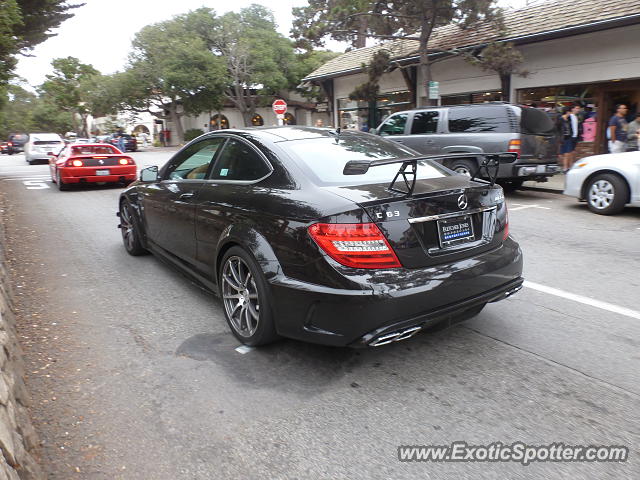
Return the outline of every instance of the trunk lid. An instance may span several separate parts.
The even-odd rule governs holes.
[[[502,189],[498,186],[491,187],[485,183],[473,181],[460,175],[417,180],[413,194],[409,196],[389,191],[387,184],[322,187],[336,194],[354,202],[366,211],[372,222],[376,223],[391,245],[404,267],[409,268],[427,267],[468,257],[496,247],[502,242],[502,236],[495,233],[503,230],[506,217]]]

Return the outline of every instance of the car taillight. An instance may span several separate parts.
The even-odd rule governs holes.
[[[508,148],[508,152],[517,154],[517,158],[520,158],[521,148],[521,140],[517,139],[514,139],[509,141]]]
[[[129,158],[120,158],[119,160],[119,164],[124,165],[133,165],[134,163],[133,159]]]
[[[9,146],[12,146],[12,143],[10,142],[8,142],[7,145],[7,146],[11,147]]]
[[[332,258],[341,264],[349,267],[374,269],[379,268],[397,268],[402,266],[397,257],[377,225],[373,223],[351,224],[327,224],[319,223],[310,226],[308,230],[310,235],[321,248],[325,252]]]
[[[69,167],[73,166],[74,167],[82,167],[83,165],[83,164],[82,160],[76,159],[74,160],[68,160],[65,164],[65,166]]]

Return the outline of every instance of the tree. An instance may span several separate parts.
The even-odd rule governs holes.
[[[21,53],[26,54],[37,45],[54,35],[51,30],[56,28],[64,21],[72,16],[71,10],[83,5],[68,5],[66,0],[1,0],[0,5],[0,91],[5,87],[17,62],[15,56]]]
[[[324,46],[326,37],[329,36],[335,40],[350,42],[353,48],[362,48],[366,46],[366,41],[368,36],[382,33],[387,34],[393,33],[391,22],[385,21],[377,14],[382,12],[384,2],[367,0],[309,0],[309,4],[304,7],[294,7],[292,11],[294,19],[291,35],[296,41],[296,47],[310,49],[315,46]]]
[[[116,76],[113,90],[121,94],[121,105],[127,110],[139,113],[148,112],[159,118],[169,118],[175,126],[177,143],[182,143],[184,139],[184,132],[181,119],[185,114],[198,114],[211,109],[220,103],[220,97],[225,79],[225,62],[211,53],[202,37],[190,28],[192,24],[200,22],[206,9],[200,9],[157,24],[149,25],[136,34],[133,43],[133,50],[126,71]]]
[[[358,100],[371,102],[376,100],[380,90],[379,83],[380,77],[388,70],[391,57],[389,51],[383,49],[377,51],[374,55],[369,65],[362,64],[362,68],[368,73],[368,81],[356,87],[353,92],[350,93],[349,98],[352,100]]]
[[[296,74],[294,51],[292,42],[277,32],[273,14],[267,9],[259,5],[252,5],[237,12],[230,12],[212,21],[215,28],[211,28],[207,36],[207,43],[214,54],[225,61],[228,80],[225,86],[224,95],[242,114],[245,126],[250,126],[257,107],[263,102],[268,101],[281,90],[289,88],[301,79]]]
[[[40,92],[49,96],[54,104],[60,109],[71,114],[73,121],[73,131],[87,138],[87,117],[91,113],[86,102],[84,83],[100,73],[90,65],[84,64],[74,57],[55,58],[51,63],[53,68],[53,73],[46,75],[46,80],[39,88]],[[76,117],[80,118],[79,125]]]
[[[293,80],[288,87],[289,90],[294,90],[310,101],[318,102],[326,99],[324,92],[318,86],[300,85],[300,80],[330,60],[340,55],[340,53],[326,50],[308,50],[310,51],[295,52],[292,72]]]
[[[327,24],[321,22],[318,28],[308,21],[307,11],[294,8],[294,31],[297,25],[304,26],[293,33],[313,44],[318,44],[327,36],[337,40],[344,39],[346,35],[356,36],[361,32],[354,27],[353,20],[363,16],[369,20],[365,36],[381,40],[414,40],[418,41],[419,67],[423,84],[421,88],[428,99],[428,83],[431,79],[431,72],[429,60],[429,42],[433,32],[437,27],[453,23],[465,29],[489,20],[499,20],[501,17],[495,0],[392,0],[385,1],[377,0],[365,2],[360,0],[313,0],[308,8],[312,6],[319,12],[315,14],[317,18],[329,19]],[[345,14],[336,15],[344,9],[349,9]],[[418,102],[422,101],[419,94]]]
[[[503,101],[510,102],[511,78],[513,74],[523,77],[529,76],[529,71],[519,68],[525,59],[512,42],[492,42],[483,49],[477,55],[469,54],[464,54],[464,58],[470,63],[479,67],[485,71],[492,71],[498,74],[501,84],[502,97]]]

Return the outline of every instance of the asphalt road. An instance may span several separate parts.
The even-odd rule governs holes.
[[[46,179],[47,166],[27,166],[22,156],[0,157],[1,212],[8,225],[20,318],[20,335],[28,360],[27,381],[33,395],[33,417],[43,439],[42,460],[52,479],[349,479],[627,479],[640,479],[640,209],[629,209],[615,218],[593,215],[575,201],[556,194],[527,191],[508,195],[512,233],[523,246],[527,287],[511,299],[487,306],[480,315],[453,328],[421,334],[406,342],[368,350],[335,349],[287,341],[241,354],[225,323],[220,302],[153,256],[131,258],[123,249],[115,215],[120,187],[89,187],[61,193]],[[475,444],[524,442],[530,444],[626,445],[632,450],[628,463],[537,463],[526,467],[516,463],[400,463],[397,458],[398,445],[443,445],[460,440]],[[140,165],[161,164],[170,156],[166,151],[135,154]]]

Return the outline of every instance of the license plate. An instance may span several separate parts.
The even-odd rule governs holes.
[[[438,220],[438,232],[441,248],[445,248],[474,240],[473,224],[470,216],[466,215],[448,219]]]
[[[110,175],[110,171],[108,170],[96,170],[95,172],[96,176],[106,176]]]

